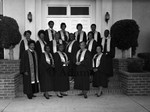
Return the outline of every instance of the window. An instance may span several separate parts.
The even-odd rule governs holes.
[[[89,15],[89,7],[71,7],[71,15]]]
[[[65,7],[48,7],[48,15],[67,15],[67,8]]]

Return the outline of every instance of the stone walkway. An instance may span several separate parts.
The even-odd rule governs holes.
[[[150,96],[129,96],[118,94],[105,94],[98,98],[92,94],[89,93],[88,98],[89,99],[84,99],[83,97],[72,94],[63,98],[59,98],[54,95],[48,100],[43,97],[42,94],[35,94],[38,96],[30,100],[25,97],[27,96],[18,97],[13,99],[5,100],[0,99],[0,112],[150,112]]]

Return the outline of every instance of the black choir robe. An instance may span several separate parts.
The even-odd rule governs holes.
[[[109,51],[103,52],[106,56],[107,60],[106,58],[107,68],[107,75],[108,77],[112,77],[113,75],[113,59],[115,56],[115,47],[113,38],[111,38],[110,45],[110,51],[108,52]]]
[[[54,55],[55,70],[54,83],[54,91],[62,91],[60,92],[68,91],[70,89],[69,84],[68,70],[68,66],[63,66],[63,62],[62,62],[60,57],[58,53],[56,52]]]
[[[48,31],[50,29],[45,30],[45,35],[44,39],[46,42],[47,43],[48,43],[52,40],[49,39],[49,35]],[[56,32],[55,29],[54,31],[53,29],[55,35]],[[54,40],[54,37],[53,38]]]
[[[40,72],[39,76],[40,86],[41,92],[43,92],[52,91],[54,88],[54,69],[51,65],[46,62],[46,58],[44,53],[42,53],[39,65]]]
[[[76,58],[76,54],[79,49],[79,43],[76,41],[75,41],[72,46],[72,48],[71,52],[68,52],[69,45],[67,45],[65,51],[67,55],[69,60],[70,60],[69,67],[69,74],[70,76],[74,76],[75,74],[75,68],[76,66],[74,62],[75,62]],[[69,43],[68,42],[68,44],[69,44]]]
[[[41,57],[42,51],[41,45],[39,41],[39,39],[36,43],[35,49],[37,53],[38,59],[39,62]]]
[[[101,42],[102,40],[100,32],[96,31],[92,33],[94,33],[94,40],[96,40],[97,44],[97,45],[101,45]],[[96,37],[95,33],[97,33],[97,37]],[[91,30],[89,33],[92,32]],[[95,39],[97,38],[97,40]]]
[[[25,50],[25,44],[23,39],[20,43],[19,52],[19,59],[21,59],[21,57]]]
[[[63,39],[61,34],[62,30],[61,30],[57,32],[60,34],[60,38],[64,41],[67,43],[69,42],[69,33],[70,32],[66,31],[65,32],[67,35],[66,34],[67,38],[66,40],[64,36],[64,40]],[[64,35],[64,34],[63,33],[63,35]]]
[[[53,56],[55,55],[53,54],[56,53],[58,50],[58,46],[59,44],[63,44],[65,49],[66,45],[65,41],[64,41],[60,39],[62,42],[63,43],[59,43],[58,41],[57,46],[57,51],[55,52],[53,50],[53,45],[54,47],[53,42],[54,41],[50,41],[49,45],[50,47],[50,51]]]
[[[90,72],[92,69],[92,62],[91,53],[87,50],[85,54],[84,60],[82,61],[80,65],[76,65],[76,75],[74,81],[75,81],[74,85],[74,89],[83,90],[89,90],[90,88],[90,79],[89,75],[90,77]]]
[[[98,71],[94,72],[93,73],[93,87],[100,87],[101,86],[105,88],[108,87],[108,78],[106,72],[107,74],[107,70],[106,59],[105,55],[102,54],[102,56],[100,60],[100,65],[97,67]],[[93,70],[95,68],[94,66]]]
[[[39,87],[38,83],[36,79],[37,79],[35,73],[36,75],[35,69],[37,69],[39,68],[36,68],[35,63],[36,63],[38,62],[34,62],[34,69],[35,83],[31,84],[31,74],[30,65],[28,52],[29,51],[25,50],[21,58],[20,65],[20,73],[23,74],[23,90],[24,94],[26,94],[33,95],[31,94],[39,92]],[[26,75],[23,73],[28,72],[29,75]]]
[[[75,38],[80,44],[81,40],[80,42],[81,34],[79,39],[78,37],[78,31],[77,31],[73,34],[75,35]],[[83,40],[82,41],[86,42],[87,41],[86,32],[82,31],[83,33]]]
[[[96,53],[97,42],[94,40],[93,42],[91,51],[90,51],[91,53],[92,59],[93,57]],[[87,45],[87,50],[89,46],[89,42]],[[87,40],[87,42],[88,42],[88,41]]]

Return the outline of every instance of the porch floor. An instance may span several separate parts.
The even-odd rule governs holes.
[[[150,112],[150,96],[128,96],[121,94],[117,94],[105,93],[100,97],[99,98],[94,95],[93,93],[90,93],[89,92],[87,100],[82,97],[75,94],[68,94],[70,95],[62,98],[58,98],[53,92],[53,96],[48,100],[43,97],[42,93],[38,93],[36,97],[31,100],[27,99],[27,97],[25,96],[18,97],[13,99],[10,99],[0,100],[0,112]]]

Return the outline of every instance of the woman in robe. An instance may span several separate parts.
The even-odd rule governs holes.
[[[87,40],[86,34],[85,31],[82,30],[83,28],[82,24],[78,23],[80,24],[77,24],[76,29],[77,27],[77,31],[73,34],[75,34],[75,38],[79,43],[83,41],[86,42]]]
[[[64,51],[64,46],[65,45],[61,44],[58,46],[58,50],[54,55],[55,69],[54,84],[54,90],[56,93],[58,97],[62,98],[63,96],[67,96],[66,90],[67,91],[68,91],[70,87],[69,86],[69,82],[68,71],[68,67],[69,61],[67,56],[65,52]]]
[[[30,38],[32,33],[30,32],[32,31],[28,30],[24,32],[24,39],[22,39],[21,43],[20,41],[19,54],[19,59],[21,59],[21,57],[24,51],[28,49],[28,42],[32,39]]]
[[[37,55],[34,49],[35,47],[35,42],[32,40],[28,42],[29,49],[25,50],[25,51],[22,56],[21,58],[20,69],[20,73],[23,74],[23,90],[24,94],[26,94],[28,98],[29,99],[33,99],[31,98],[36,96],[33,94],[39,92],[39,88],[38,81],[39,83],[38,76],[38,62]]]
[[[41,92],[44,92],[44,94],[43,94],[46,99],[49,99],[50,94],[49,96],[48,92],[50,91],[53,91],[54,87],[53,89],[54,83],[53,85],[54,81],[53,82],[54,78],[54,60],[52,54],[50,52],[50,48],[47,44],[46,46],[45,44],[44,49],[45,52],[42,53],[39,65],[40,69],[40,73],[39,77],[40,85]]]
[[[66,24],[65,23],[61,23],[60,27],[61,29],[61,30],[57,32],[60,34],[60,38],[64,41],[65,41],[66,45],[69,41],[69,32],[65,30],[66,28]]]
[[[75,78],[74,89],[77,89],[83,91],[79,94],[78,94],[79,96],[83,95],[85,99],[86,97],[87,99],[87,93],[90,88],[90,81],[89,77],[90,75],[90,71],[92,68],[92,63],[91,59],[92,60],[91,56],[90,51],[89,52],[86,48],[86,44],[85,42],[81,42],[80,45],[80,51],[79,49],[76,55],[76,62],[75,60],[76,68],[76,74]]]
[[[38,39],[36,43],[36,48],[35,49],[37,53],[38,57],[39,62],[40,61],[41,55],[44,51],[45,53],[44,47],[47,43],[46,42],[44,39],[45,35],[45,31],[43,30],[39,30],[38,35],[39,38]]]
[[[92,60],[92,65],[94,74],[93,75],[93,87],[97,87],[97,93],[95,94],[98,98],[99,97],[102,95],[102,89],[107,87],[108,85],[107,75],[106,73],[107,69],[106,62],[106,58],[104,54],[102,52],[102,46],[97,46],[96,50],[97,52],[94,56]]]

